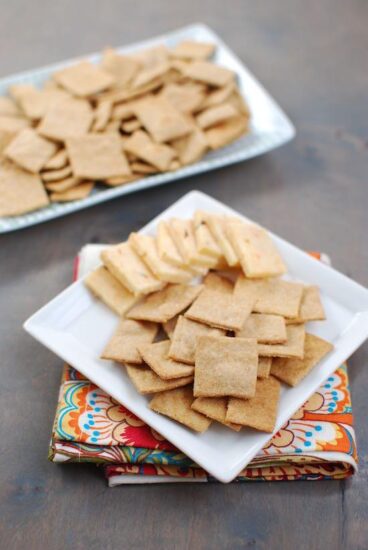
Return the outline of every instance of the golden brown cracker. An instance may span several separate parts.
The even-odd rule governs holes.
[[[4,156],[11,160],[19,166],[33,173],[38,173],[50,158],[56,153],[57,149],[56,145],[38,135],[36,131],[31,128],[25,128],[16,135],[3,152]]]
[[[6,115],[0,115],[0,131],[5,132],[13,133],[15,134],[24,129],[30,126],[30,122],[25,118],[21,117],[17,117]]]
[[[80,200],[87,197],[91,192],[94,186],[94,182],[84,181],[74,186],[73,187],[63,191],[57,191],[51,192],[50,197],[51,202],[65,202],[77,200]]]
[[[148,163],[162,171],[167,170],[169,167],[176,154],[173,148],[166,145],[154,143],[147,133],[142,130],[138,130],[132,134],[129,138],[124,141],[123,146],[125,151],[134,155],[138,158]]]
[[[205,213],[204,215],[208,227],[217,243],[221,249],[226,260],[229,266],[231,267],[239,265],[239,261],[237,256],[227,236],[225,231],[226,217],[224,216]]]
[[[195,352],[199,336],[205,335],[220,336],[225,334],[222,330],[210,327],[206,325],[193,321],[182,316],[180,316],[176,321],[172,334],[168,334],[171,340],[171,345],[169,351],[169,356],[173,359],[193,366],[195,362]],[[171,326],[167,329],[170,330]]]
[[[233,398],[229,399],[228,407],[226,417],[226,421],[232,422],[253,428],[260,431],[271,433],[274,431],[276,422],[280,395],[280,384],[275,378],[271,377],[263,380],[257,380],[255,396],[249,399],[239,399]]]
[[[164,380],[157,375],[151,368],[147,368],[143,366],[126,365],[127,374],[138,391],[140,393],[144,395],[156,393],[159,395],[166,391],[175,389],[192,383],[193,379],[193,375],[169,380]]]
[[[171,218],[168,223],[168,227],[172,238],[176,246],[186,265],[191,266],[197,266],[207,268],[213,267],[217,260],[206,254],[201,254],[197,249],[195,238],[193,220],[187,219]]]
[[[286,319],[286,323],[303,323],[311,321],[322,320],[326,318],[323,306],[321,301],[319,289],[317,286],[305,286],[303,289],[303,293],[300,305],[299,311],[296,317],[290,319]]]
[[[98,102],[95,110],[94,111],[94,120],[92,128],[92,131],[97,132],[102,132],[106,127],[111,117],[112,111],[112,105],[111,101],[107,100],[103,100]]]
[[[45,188],[49,191],[51,191],[59,193],[70,189],[75,187],[81,183],[81,179],[73,177],[68,177],[70,178],[65,178],[65,179],[52,182],[44,182]]]
[[[239,115],[239,113],[234,106],[228,103],[225,103],[217,105],[208,108],[204,110],[196,117],[196,121],[199,127],[203,130],[205,130],[211,127],[224,122],[230,119]]]
[[[105,267],[101,266],[87,275],[83,282],[87,287],[95,296],[101,300],[121,317],[138,299],[130,292],[114,277],[110,273]]]
[[[236,337],[252,338],[256,338],[258,343],[275,344],[285,343],[287,339],[286,330],[286,326],[284,318],[278,315],[255,314],[251,314],[245,322],[241,330],[237,332]]]
[[[199,294],[203,288],[201,285],[191,286],[176,284],[169,284],[164,289],[149,295],[136,305],[128,312],[127,317],[132,319],[152,321],[162,323],[166,322],[187,308]]]
[[[178,84],[176,83],[172,83],[163,87],[160,95],[170,102],[176,109],[184,113],[191,113],[197,110],[203,102],[205,97],[205,93],[203,87],[195,85],[194,83],[182,83]]]
[[[193,375],[194,371],[194,367],[186,364],[175,361],[168,357],[168,353],[170,346],[170,340],[164,340],[164,341],[148,344],[141,345],[138,349],[145,363],[162,379],[167,380],[180,378]]]
[[[232,396],[247,399],[254,396],[256,389],[258,359],[257,344],[255,339],[232,338],[223,336],[199,336],[195,356],[194,396],[199,397],[209,397]]]
[[[226,417],[228,401],[228,398],[224,397],[198,397],[193,401],[191,408],[194,410],[203,414],[207,417],[217,421],[236,431],[240,431],[241,426],[236,424],[226,422]]]
[[[15,216],[39,209],[49,204],[47,194],[38,175],[27,172],[14,165],[12,166],[0,166],[0,216]]]
[[[108,73],[112,74],[118,87],[125,87],[129,85],[135,77],[139,70],[141,65],[138,61],[131,56],[122,55],[117,53],[114,49],[108,48],[103,53],[101,63],[102,68]]]
[[[223,259],[223,254],[221,249],[219,245],[216,241],[209,229],[207,224],[207,220],[206,213],[200,210],[196,210],[194,214],[194,232],[197,249],[199,253],[207,255],[212,256],[217,260]]]
[[[70,165],[68,165],[64,167],[59,169],[49,170],[44,170],[41,175],[42,178],[44,182],[55,182],[66,179],[67,178],[71,176],[72,176],[72,169]]]
[[[271,374],[291,386],[296,386],[319,362],[323,357],[333,349],[333,345],[327,341],[314,335],[307,333],[305,337],[304,358],[302,359],[292,358],[279,358],[273,359],[271,370]]]
[[[207,430],[212,421],[205,416],[193,410],[191,406],[194,400],[192,389],[190,386],[186,386],[186,387],[160,393],[154,396],[154,397],[150,403],[150,408],[156,412],[167,416],[187,426],[197,432],[201,433]]]
[[[249,122],[248,118],[244,116],[237,116],[239,117],[234,117],[227,120],[222,123],[205,130],[205,134],[209,148],[215,150],[228,145],[250,131]]]
[[[287,341],[283,344],[258,344],[258,351],[260,356],[271,357],[289,357],[302,359],[304,356],[304,352],[305,332],[304,325],[299,324],[297,325],[286,325]]]
[[[112,337],[102,352],[101,358],[123,363],[142,364],[142,358],[138,351],[139,345],[152,342],[156,335],[158,330],[158,325],[153,323],[149,323],[125,319],[121,319]]]
[[[225,86],[234,80],[234,72],[224,67],[205,61],[196,61],[187,65],[185,72],[185,76],[212,86],[219,87]]]
[[[215,50],[215,45],[212,43],[199,42],[199,41],[186,40],[181,42],[174,47],[170,51],[170,55],[176,58],[188,60],[204,60],[212,56]]]
[[[64,168],[68,163],[68,157],[65,149],[60,149],[54,156],[50,158],[44,166],[45,171],[46,170],[52,170]]]
[[[213,272],[209,272],[211,273],[207,274],[203,281],[205,287],[209,288],[216,291],[223,292],[227,294],[232,294],[233,290],[233,285],[229,279],[220,276]]]
[[[258,359],[258,363],[257,378],[268,378],[270,375],[272,363],[273,359],[270,357],[259,357]]]
[[[93,113],[89,102],[81,99],[72,98],[53,104],[49,107],[37,128],[37,132],[41,135],[47,138],[58,141],[63,141],[67,139],[86,134],[90,129],[93,119]]]
[[[109,73],[96,65],[86,61],[82,61],[74,65],[72,65],[54,73],[53,76],[54,80],[61,86],[76,96],[84,98],[103,91],[112,86],[115,82],[115,78]]]

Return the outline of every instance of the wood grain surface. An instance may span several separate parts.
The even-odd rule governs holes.
[[[90,465],[53,465],[47,461],[47,451],[61,373],[61,361],[22,331],[22,323],[28,316],[63,289],[70,282],[73,257],[85,242],[115,242],[121,240],[191,189],[199,189],[227,203],[304,249],[319,249],[329,253],[337,269],[368,286],[367,205],[368,128],[367,124],[368,52],[368,3],[363,0],[309,0],[281,0],[273,2],[190,0],[121,1],[65,0],[59,2],[14,0],[1,5],[0,76],[101,49],[105,45],[117,46],[149,37],[200,20],[212,26],[251,69],[292,118],[297,128],[297,138],[285,147],[251,161],[125,197],[32,228],[0,237],[0,412],[0,547],[13,550],[66,549],[230,549],[337,549],[362,550],[368,548],[368,422],[368,346],[363,346],[349,361],[361,469],[353,479],[339,482],[302,482],[189,485],[129,486],[108,490],[101,471]]]

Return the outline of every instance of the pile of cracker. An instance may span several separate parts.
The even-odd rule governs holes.
[[[0,216],[13,216],[41,208],[52,202],[62,202],[83,199],[89,195],[96,183],[108,186],[120,186],[152,174],[176,170],[183,166],[196,162],[207,152],[227,145],[249,131],[250,113],[238,89],[234,72],[209,60],[215,51],[214,45],[208,43],[185,41],[170,49],[162,45],[127,56],[110,49],[104,50],[99,64],[82,61],[58,71],[40,89],[28,84],[15,84],[9,87],[9,96],[0,97]]]
[[[121,317],[115,332],[102,353],[102,358],[120,363],[140,394],[155,394],[149,405],[154,411],[166,415],[198,432],[204,432],[214,420],[234,430],[239,430],[244,426],[266,432],[273,432],[277,415],[281,383],[296,386],[333,347],[330,343],[305,331],[306,322],[326,319],[317,286],[309,286],[281,278],[286,272],[286,267],[271,237],[265,229],[236,217],[197,211],[192,219],[174,218],[159,222],[156,236],[132,233],[127,241],[107,248],[101,255],[103,265],[88,275],[84,283],[93,293]]]

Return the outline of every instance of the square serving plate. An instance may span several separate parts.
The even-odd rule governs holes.
[[[230,482],[249,462],[272,436],[246,428],[237,433],[215,424],[205,433],[199,435],[166,417],[158,415],[148,408],[148,398],[137,393],[125,372],[119,365],[98,359],[102,350],[115,329],[118,317],[92,295],[85,287],[82,279],[70,286],[26,321],[25,330],[156,430],[221,482]],[[279,429],[337,367],[359,347],[368,336],[368,290],[335,270],[312,258],[307,254],[284,240],[272,235],[288,267],[288,278],[300,280],[306,283],[319,285],[327,317],[327,321],[309,323],[308,330],[334,343],[334,350],[312,370],[306,378],[295,388],[283,386],[275,434]],[[241,216],[240,214],[209,196],[193,190],[171,206],[142,229],[141,233],[154,235],[159,221],[171,217],[191,217],[196,209]]]
[[[161,36],[132,45],[116,49],[122,53],[131,53],[138,50],[162,44],[172,47],[183,40],[194,40],[211,42],[216,44],[215,62],[234,70],[237,74],[239,87],[250,107],[252,113],[251,132],[228,146],[207,154],[201,161],[176,171],[143,178],[127,185],[109,189],[94,189],[90,196],[78,201],[66,203],[55,203],[37,211],[14,217],[0,217],[0,233],[9,232],[62,216],[108,200],[112,198],[166,183],[242,161],[269,151],[291,140],[295,134],[294,127],[286,115],[247,68],[212,30],[203,24],[195,24]],[[5,95],[10,84],[29,83],[39,86],[54,72],[81,59],[74,58],[70,60],[0,79],[0,95]],[[82,57],[96,63],[101,59],[100,53]]]

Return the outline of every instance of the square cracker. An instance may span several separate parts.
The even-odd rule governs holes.
[[[218,336],[225,335],[222,330],[210,327],[206,325],[192,321],[180,315],[170,336],[171,344],[168,355],[173,359],[193,366],[195,362],[195,352],[199,336],[207,335]]]
[[[44,182],[44,184],[47,190],[50,191],[58,193],[71,189],[75,187],[81,183],[81,181],[77,178],[73,177],[69,177],[58,181],[48,182]]]
[[[280,384],[275,378],[271,377],[263,380],[257,380],[255,396],[248,400],[231,398],[229,401],[226,418],[226,421],[238,423],[244,426],[248,426],[257,430],[271,433],[274,431],[277,415],[280,396]]]
[[[207,224],[206,213],[199,210],[197,210],[194,215],[194,232],[197,249],[200,254],[205,254],[213,257],[217,260],[223,259],[223,254],[221,249],[219,245],[216,241],[209,229]]]
[[[199,127],[203,130],[205,130],[211,127],[222,123],[231,118],[236,117],[240,114],[233,105],[229,103],[224,103],[222,104],[210,107],[203,111],[196,117],[196,121]]]
[[[193,375],[194,371],[194,367],[189,365],[172,360],[168,357],[168,353],[170,346],[170,340],[165,340],[163,341],[139,346],[138,350],[146,364],[162,379],[167,380],[179,378]]]
[[[111,247],[101,252],[101,259],[110,272],[114,276],[129,290],[135,295],[146,294],[157,291],[163,287],[165,283],[157,279],[146,266],[132,248],[128,242],[125,242]]]
[[[256,389],[258,359],[257,344],[255,339],[247,339],[213,336],[199,336],[195,356],[195,369],[194,392],[195,397],[212,397],[229,396],[247,399],[254,396]]]
[[[41,175],[44,182],[57,182],[61,180],[63,180],[72,175],[72,169],[70,165],[68,165],[60,169],[46,170],[43,171]]]
[[[168,225],[171,236],[179,252],[183,258],[186,265],[203,267],[208,268],[213,267],[216,263],[216,259],[206,254],[200,253],[197,248],[195,237],[193,220],[188,219],[171,218]]]
[[[110,88],[115,83],[115,79],[112,74],[105,71],[101,68],[87,61],[81,61],[81,62],[56,72],[53,75],[54,80],[61,86],[76,96],[81,97],[87,97]]]
[[[229,294],[206,287],[203,291],[185,314],[186,317],[195,321],[226,330],[232,330],[237,331],[241,329],[252,310],[256,297],[250,293],[247,297],[242,295],[241,299]]]
[[[22,112],[19,109],[16,103],[12,98],[4,96],[0,96],[0,115],[12,116],[16,117],[18,116],[22,116]]]
[[[203,286],[199,285],[194,286],[175,284],[168,284],[164,289],[149,295],[142,301],[137,304],[128,312],[127,317],[131,319],[152,321],[160,323],[164,323],[174,317],[189,306],[202,290]]]
[[[234,291],[235,295],[240,297],[244,293],[248,294],[251,288],[259,295],[252,311],[259,313],[278,315],[289,318],[297,318],[303,294],[304,287],[301,283],[296,283],[275,278],[265,280],[247,279],[241,275],[237,280]]]
[[[203,102],[205,96],[205,92],[202,86],[194,83],[181,84],[173,83],[169,83],[164,87],[160,93],[161,96],[165,98],[178,110],[184,113],[191,113],[197,110]]]
[[[15,166],[0,166],[0,216],[15,216],[39,209],[49,204],[48,198],[39,176],[25,171]]]
[[[193,380],[193,375],[169,380],[162,380],[152,369],[142,366],[126,365],[127,374],[136,388],[138,392],[144,395],[148,394],[157,393],[160,395],[163,392],[191,384]]]
[[[233,285],[230,280],[224,277],[220,276],[213,272],[209,272],[206,276],[203,281],[205,287],[210,289],[228,294],[233,294]]]
[[[187,120],[180,111],[178,111],[166,98],[159,96],[150,96],[136,103],[134,107],[135,114],[142,124],[152,136],[156,142],[161,143],[174,140],[190,133],[192,129],[192,125]]]
[[[270,357],[259,357],[258,359],[258,363],[257,378],[268,378],[270,375],[272,363],[273,359]]]
[[[142,360],[141,356],[138,351],[138,347],[143,344],[152,342],[156,335],[158,330],[158,325],[153,323],[148,323],[124,319],[121,319],[112,337],[102,352],[101,358],[124,363],[141,364]]]
[[[57,146],[53,143],[39,136],[36,131],[30,128],[26,128],[18,133],[3,152],[4,156],[11,160],[21,167],[33,173],[38,173],[46,163],[57,151]]]
[[[94,186],[94,182],[83,181],[79,183],[71,188],[63,191],[55,191],[50,194],[50,198],[51,202],[67,202],[76,200],[80,200],[87,197],[91,192]]]
[[[153,142],[149,135],[141,129],[135,132],[128,138],[124,142],[123,147],[125,151],[150,164],[159,170],[164,171],[169,169],[171,163],[176,155],[175,150],[170,146]]]
[[[191,406],[194,400],[192,388],[188,386],[171,391],[166,391],[155,395],[149,405],[151,409],[158,413],[163,414],[187,426],[193,430],[201,433],[207,430],[212,421],[205,416],[193,410]]]
[[[208,145],[207,140],[204,133],[199,128],[195,127],[191,133],[181,138],[179,138],[171,142],[172,147],[176,150],[177,154],[182,165],[191,164],[201,159],[208,149]]]
[[[73,171],[75,177],[90,179],[105,179],[120,176],[127,176],[131,174],[128,162],[123,151],[120,138],[116,135],[110,133],[103,135],[93,134],[71,138],[66,141],[66,146],[68,154]]]
[[[304,356],[305,330],[304,325],[299,324],[297,325],[286,325],[287,341],[283,344],[258,344],[258,351],[260,356],[271,357],[290,357],[302,359]]]
[[[305,339],[304,359],[277,358],[273,360],[270,373],[291,386],[296,386],[312,369],[323,357],[333,349],[333,345],[327,341],[314,335],[307,333]]]
[[[101,63],[103,70],[113,75],[117,86],[120,87],[125,87],[129,85],[140,69],[141,64],[131,56],[120,55],[112,49],[108,48],[103,53]]]
[[[245,322],[241,330],[237,332],[236,336],[246,338],[256,338],[258,343],[274,344],[285,343],[287,339],[286,330],[286,326],[284,318],[278,315],[255,314],[251,314]]]
[[[239,265],[239,261],[237,256],[229,240],[226,235],[225,231],[226,217],[224,216],[204,213],[204,218],[211,233],[221,249],[226,260],[229,266],[231,267]]]
[[[303,293],[298,314],[295,318],[287,319],[286,320],[287,323],[303,323],[311,321],[322,320],[326,318],[323,306],[321,301],[319,289],[317,286],[304,286]]]
[[[184,74],[185,76],[212,86],[221,87],[226,85],[233,81],[235,76],[234,72],[224,67],[222,67],[206,61],[196,61],[187,65]]]
[[[37,128],[37,132],[41,135],[47,138],[58,141],[63,141],[66,139],[86,134],[90,129],[93,119],[93,111],[88,101],[72,98],[56,103],[49,107]]]
[[[225,230],[228,238],[231,243],[238,258],[245,275],[250,278],[265,277],[270,277],[280,275],[286,273],[286,267],[279,253],[268,232],[264,229],[254,224],[244,222],[236,218],[228,218],[226,223]]]
[[[226,417],[228,401],[228,398],[224,397],[197,397],[192,404],[192,409],[203,414],[208,417],[219,422],[236,431],[240,431],[241,427],[240,425],[226,422]]]
[[[0,131],[14,133],[16,133],[25,128],[30,126],[30,122],[26,118],[7,115],[0,115]]]
[[[215,49],[215,45],[211,43],[200,42],[196,41],[186,40],[188,41],[183,41],[170,50],[170,55],[176,58],[188,60],[204,60],[210,57],[214,53]]]
[[[239,116],[233,117],[204,131],[209,148],[213,150],[226,146],[239,138],[244,134],[249,132],[249,119],[243,115]]]
[[[132,232],[129,237],[129,242],[137,253],[157,278],[163,281],[171,283],[187,283],[194,277],[190,271],[177,267],[171,265],[160,258],[158,252],[155,239],[151,236]]]
[[[44,165],[44,169],[51,170],[60,169],[65,167],[68,163],[68,159],[67,154],[65,149],[61,149]]]
[[[20,107],[27,117],[33,121],[38,121],[44,116],[48,108],[53,104],[70,97],[69,93],[61,89],[45,89],[41,90],[34,88],[20,94],[18,101]]]
[[[103,265],[88,274],[84,280],[84,283],[87,287],[95,296],[101,300],[111,309],[121,316],[137,301],[137,297],[126,289]]]

